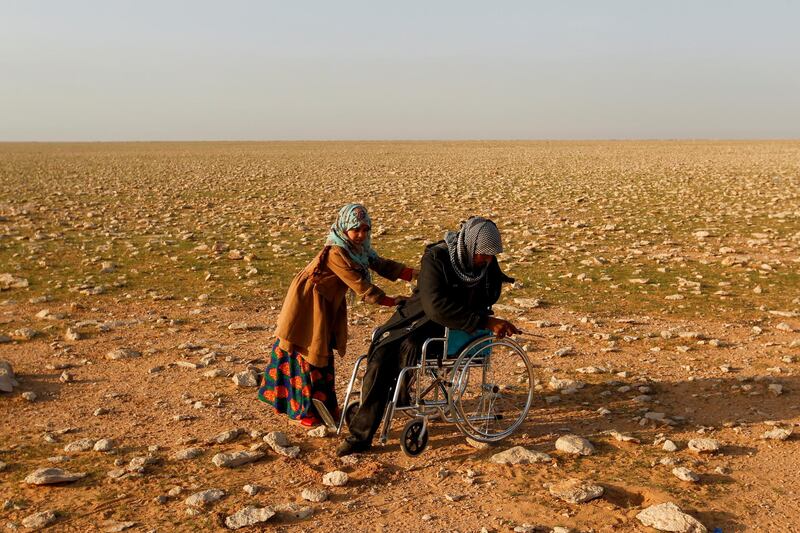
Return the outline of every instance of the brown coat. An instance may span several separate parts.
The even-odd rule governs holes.
[[[325,367],[334,347],[340,355],[346,354],[347,336],[347,315],[346,294],[349,287],[367,303],[378,303],[386,293],[366,279],[358,266],[341,247],[332,246],[316,280],[312,279],[312,275],[319,264],[322,252],[295,276],[289,288],[278,320],[275,334],[280,340],[281,347],[286,350],[297,349],[312,366]],[[400,263],[379,257],[369,267],[378,274],[392,281],[398,278],[405,266]]]

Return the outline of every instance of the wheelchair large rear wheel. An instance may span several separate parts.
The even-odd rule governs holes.
[[[533,401],[535,380],[533,368],[524,350],[514,340],[485,337],[472,342],[464,349],[454,366],[452,383],[449,393],[450,407],[459,428],[466,436],[481,442],[497,442],[509,436],[524,422]]]

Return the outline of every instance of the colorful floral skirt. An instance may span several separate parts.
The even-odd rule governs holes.
[[[263,385],[258,392],[258,398],[274,407],[276,413],[287,414],[292,420],[307,416],[318,416],[311,399],[317,399],[323,402],[331,413],[336,412],[337,406],[333,357],[329,358],[329,364],[325,367],[316,367],[308,363],[296,349],[288,352],[279,347],[279,340],[276,340],[272,348],[270,361],[264,373]]]

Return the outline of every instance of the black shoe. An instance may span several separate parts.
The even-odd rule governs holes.
[[[371,447],[371,443],[363,441],[351,440],[348,438],[343,441],[337,448],[336,453],[337,457],[341,457],[357,453],[368,451]]]

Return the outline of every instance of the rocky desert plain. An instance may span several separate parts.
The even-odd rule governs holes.
[[[0,144],[0,527],[10,531],[215,531],[233,528],[274,531],[509,532],[800,531],[800,377],[800,142],[635,142],[380,142]],[[374,220],[373,245],[384,256],[416,264],[425,247],[472,213],[494,218],[503,233],[502,266],[517,282],[506,288],[495,311],[536,336],[518,338],[536,367],[535,403],[519,432],[493,447],[468,442],[451,423],[431,423],[429,448],[416,458],[406,457],[397,443],[403,417],[396,420],[388,444],[342,460],[334,456],[338,437],[290,423],[256,399],[256,378],[267,362],[275,321],[290,278],[318,252],[340,205],[352,200],[366,204]],[[349,309],[349,352],[336,360],[340,401],[355,358],[366,350],[371,329],[388,318],[392,310],[358,303]],[[409,283],[377,281],[390,294],[408,294]]]

